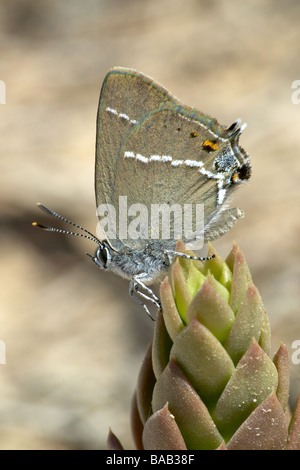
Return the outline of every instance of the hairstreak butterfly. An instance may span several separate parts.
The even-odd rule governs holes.
[[[234,189],[251,177],[251,166],[249,156],[239,144],[239,138],[245,126],[238,118],[230,127],[220,125],[217,120],[197,110],[183,104],[166,89],[145,74],[126,68],[114,67],[107,74],[103,83],[98,108],[96,145],[95,188],[98,212],[105,237],[102,241],[80,226],[39,204],[41,209],[83,231],[79,233],[45,226],[35,222],[35,226],[48,230],[82,236],[95,242],[98,246],[92,259],[98,267],[112,271],[130,280],[129,293],[141,305],[151,317],[149,309],[141,299],[150,300],[160,308],[160,303],[149,285],[159,280],[167,271],[175,256],[197,259],[175,251],[176,242],[179,237],[192,248],[199,247],[198,240],[206,242],[217,238],[226,233],[244,213],[237,208],[227,209]],[[196,219],[199,211],[201,224]]]

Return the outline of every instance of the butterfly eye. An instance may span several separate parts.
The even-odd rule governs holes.
[[[97,259],[97,263],[100,267],[105,269],[107,265],[108,258],[107,253],[107,248],[100,245],[96,251],[95,258]]]

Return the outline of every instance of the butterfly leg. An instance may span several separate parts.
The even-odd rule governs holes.
[[[129,293],[132,298],[144,308],[149,316],[153,321],[153,318],[148,308],[135,294],[135,291],[141,297],[146,300],[150,301],[156,305],[161,310],[161,305],[158,298],[151,289],[144,284],[144,282],[152,280],[147,273],[142,273],[134,277],[130,282],[129,289]],[[142,288],[147,294],[140,291],[139,288]]]

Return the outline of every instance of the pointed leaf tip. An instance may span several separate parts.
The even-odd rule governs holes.
[[[233,273],[234,266],[236,255],[239,250],[239,248],[236,242],[235,243],[234,241],[233,246],[225,261],[231,272]]]
[[[273,361],[278,371],[278,385],[276,393],[278,399],[281,404],[284,411],[286,411],[288,405],[289,389],[289,378],[290,364],[288,351],[285,345],[282,342],[273,359]]]
[[[107,440],[107,449],[110,450],[116,451],[117,450],[125,450],[119,440],[113,432],[109,428],[109,432]]]
[[[145,450],[187,450],[184,440],[174,417],[170,412],[168,408],[168,403],[163,408],[155,412],[146,422],[143,433],[143,442]]]
[[[253,284],[249,268],[244,257],[244,256],[240,250],[238,250],[235,257],[233,271],[233,277],[231,289],[231,295],[230,304],[232,308],[235,313],[237,312],[240,306],[249,287],[253,285]]]

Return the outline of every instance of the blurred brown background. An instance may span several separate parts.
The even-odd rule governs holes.
[[[32,221],[56,224],[36,208],[35,203],[39,201],[95,232],[94,163],[95,123],[100,86],[107,71],[113,65],[133,67],[150,75],[168,88],[184,102],[214,116],[223,124],[230,124],[240,115],[248,124],[240,143],[252,156],[253,174],[250,182],[236,193],[234,204],[245,210],[246,215],[228,235],[213,243],[222,256],[226,256],[234,239],[241,246],[267,309],[273,332],[273,350],[283,341],[292,353],[292,341],[300,338],[299,254],[300,104],[292,104],[292,82],[300,78],[300,5],[299,1],[169,0],[94,0],[63,2],[56,0],[2,0],[0,6],[0,79],[6,83],[6,104],[0,104],[0,135],[1,221],[0,266],[1,274],[0,339],[6,343],[6,365],[0,365],[1,388],[0,411],[0,449],[104,449],[109,425],[128,449],[132,448],[129,426],[129,406],[138,370],[154,325],[128,295],[128,282],[98,269],[84,254],[94,250],[93,244],[77,238],[42,232],[30,226]],[[292,404],[300,390],[300,365],[292,365],[291,398]]]

